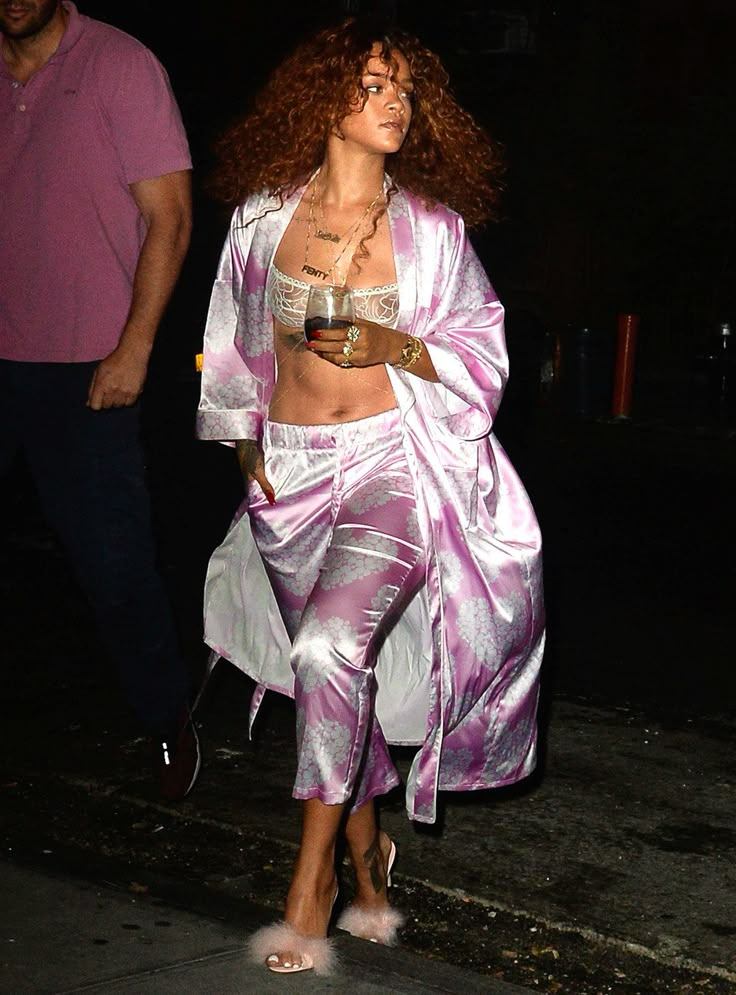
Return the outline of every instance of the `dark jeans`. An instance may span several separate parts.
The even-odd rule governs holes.
[[[171,607],[157,565],[143,455],[139,438],[140,412],[138,407],[93,411],[84,405],[95,363],[23,363],[0,360],[0,478],[7,472],[19,449],[24,454],[37,489],[44,515],[64,546],[81,586],[93,607],[101,638],[118,671],[124,694],[146,729],[153,734],[163,733],[170,728],[190,692],[190,675],[179,648]]]

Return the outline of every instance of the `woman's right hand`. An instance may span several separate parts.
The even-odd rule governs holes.
[[[236,445],[237,458],[246,488],[251,480],[255,480],[271,506],[275,503],[275,493],[265,474],[265,466],[263,454],[256,440],[246,439],[244,440],[237,440]]]

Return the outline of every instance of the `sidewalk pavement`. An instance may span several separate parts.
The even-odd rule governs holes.
[[[335,940],[340,960],[339,972],[327,979],[308,972],[295,975],[277,975],[249,962],[244,952],[243,934],[263,923],[263,910],[243,904],[235,921],[212,917],[170,904],[146,893],[133,894],[104,881],[85,880],[16,863],[0,862],[0,889],[5,897],[0,937],[3,952],[0,970],[0,990],[11,995],[68,995],[79,992],[131,993],[135,995],[239,995],[246,993],[279,993],[348,992],[358,995],[419,995],[423,993],[523,995],[524,989],[396,949],[380,948],[340,933]]]
[[[18,749],[28,717],[17,708],[4,757],[2,839],[7,860],[0,868],[3,898],[1,991],[9,994],[96,991],[223,993],[285,991],[426,992],[557,992],[563,995],[732,995],[736,990],[733,783],[725,757],[732,727],[658,726],[640,716],[568,702],[554,703],[541,776],[526,790],[448,798],[440,827],[423,829],[407,822],[400,792],[383,808],[382,822],[399,847],[393,902],[406,916],[401,949],[389,950],[336,933],[344,967],[334,979],[274,977],[243,959],[244,939],[252,929],[279,918],[298,837],[298,810],[288,796],[292,770],[291,719],[276,701],[256,744],[245,741],[238,671],[222,663],[224,684],[202,708],[200,728],[206,759],[201,779],[189,798],[175,806],[158,802],[145,767],[146,745],[108,722],[106,733],[96,735],[83,725],[57,735],[54,771],[44,750]]]
[[[276,975],[248,961],[243,949],[244,928],[253,929],[263,922],[263,910],[242,906],[238,923],[188,911],[145,894],[131,894],[106,882],[85,880],[16,863],[0,862],[0,889],[5,897],[0,937],[3,952],[0,968],[0,989],[9,995],[44,994],[69,995],[73,992],[128,992],[140,995],[240,995],[265,992],[346,992],[367,995],[392,992],[408,995],[436,992],[501,995],[523,995],[524,989],[395,949],[378,948],[342,933],[335,940],[340,959],[339,973],[322,979],[310,972],[297,975]]]

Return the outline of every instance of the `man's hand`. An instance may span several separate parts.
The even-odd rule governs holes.
[[[119,347],[98,364],[93,375],[88,393],[87,406],[95,410],[132,406],[139,398],[143,390],[147,373],[148,358]]]
[[[130,191],[147,229],[134,275],[131,306],[117,348],[98,364],[90,385],[87,405],[94,410],[131,406],[137,401],[144,387],[150,355],[156,333],[179,274],[189,243],[191,231],[191,170],[184,170],[130,184]]]

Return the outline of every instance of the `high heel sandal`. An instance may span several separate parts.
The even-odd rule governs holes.
[[[256,931],[248,940],[248,951],[250,959],[255,963],[263,964],[274,973],[290,974],[314,969],[315,974],[323,976],[333,973],[339,963],[332,939],[305,936],[285,922],[277,922]],[[278,951],[287,951],[298,958],[299,963],[293,963],[284,959]],[[331,905],[330,919],[337,897],[337,890]]]
[[[398,929],[404,924],[404,916],[397,910],[389,906],[373,910],[349,905],[337,920],[337,927],[359,938],[366,939],[372,942],[390,946],[396,945],[398,941]],[[391,840],[391,844],[387,861],[386,876],[386,889],[392,886],[391,873],[396,857],[396,846]]]

